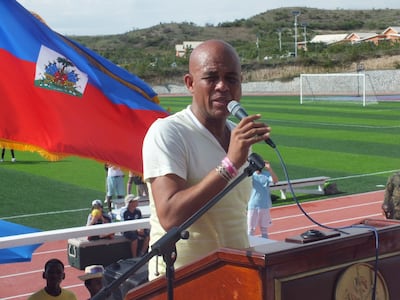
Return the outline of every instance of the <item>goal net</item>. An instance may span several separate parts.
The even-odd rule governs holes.
[[[300,74],[300,103],[302,104],[308,101],[323,101],[346,102],[358,102],[364,106],[373,103],[377,103],[377,98],[374,91],[371,80],[367,77],[365,73],[326,73],[322,74]]]

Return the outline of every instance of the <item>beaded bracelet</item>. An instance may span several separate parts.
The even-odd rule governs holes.
[[[221,162],[221,164],[216,167],[216,170],[220,176],[226,180],[228,182],[237,176],[238,172],[234,165],[233,164],[228,157],[225,157]]]
[[[236,177],[238,174],[238,172],[236,168],[227,156],[221,162],[224,167],[225,167],[232,178]]]
[[[224,178],[228,183],[232,178],[226,169],[226,168],[221,164],[216,167],[216,170],[221,177]]]

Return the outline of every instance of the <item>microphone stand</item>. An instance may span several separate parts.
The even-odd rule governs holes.
[[[167,291],[169,300],[173,300],[173,282],[175,274],[174,265],[177,256],[176,243],[181,239],[189,239],[189,233],[186,229],[194,223],[222,198],[246,177],[250,176],[257,170],[262,170],[264,166],[264,160],[257,153],[253,153],[248,157],[249,165],[244,169],[243,173],[238,176],[226,187],[183,223],[180,226],[171,228],[168,232],[151,246],[151,250],[123,274],[107,286],[102,288],[95,296],[90,299],[94,300],[107,299],[116,288],[148,262],[153,257],[157,255],[162,256],[166,264]]]

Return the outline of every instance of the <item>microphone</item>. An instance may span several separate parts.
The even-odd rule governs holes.
[[[228,103],[227,108],[230,113],[238,119],[240,120],[248,116],[247,112],[244,109],[240,104],[240,103],[234,100],[233,100]],[[269,138],[264,141],[271,147],[274,148],[276,148],[276,146],[273,141]]]

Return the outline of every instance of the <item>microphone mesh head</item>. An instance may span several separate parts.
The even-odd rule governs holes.
[[[227,106],[228,111],[233,115],[237,114],[236,113],[241,107],[239,103],[240,102],[238,102],[234,100],[233,100],[229,102]]]

